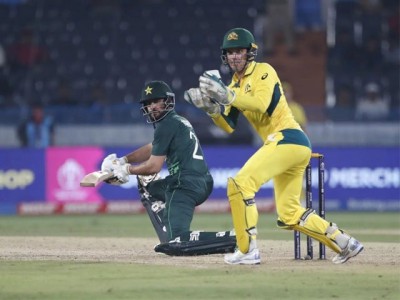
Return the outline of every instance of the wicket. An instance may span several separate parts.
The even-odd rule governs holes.
[[[324,179],[325,166],[324,163],[324,155],[319,153],[312,153],[310,161],[305,170],[306,176],[306,208],[313,208],[312,189],[312,159],[317,157],[318,161],[318,185],[319,199],[318,212],[319,216],[325,219],[325,202]],[[299,231],[294,231],[294,256],[296,260],[301,259],[301,240]],[[307,236],[307,256],[303,259],[313,259],[313,248],[312,239]],[[326,259],[325,249],[325,245],[319,242],[319,259],[323,260]]]

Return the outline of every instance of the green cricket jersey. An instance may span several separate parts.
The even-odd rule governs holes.
[[[166,162],[170,175],[180,174],[203,175],[208,174],[208,168],[200,144],[192,126],[188,120],[178,114],[174,111],[170,111],[161,121],[155,123],[154,139],[152,145],[152,155],[159,156],[164,155],[167,157]]]

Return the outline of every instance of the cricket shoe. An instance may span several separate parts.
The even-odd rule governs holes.
[[[259,249],[257,248],[253,248],[252,250],[247,253],[243,253],[238,249],[232,254],[228,254],[224,256],[224,261],[229,264],[238,265],[255,265],[260,264],[261,260],[260,261],[260,256]]]
[[[344,263],[351,258],[354,257],[360,253],[364,248],[364,246],[358,241],[354,238],[352,236],[349,240],[347,245],[345,249],[340,253],[335,256],[332,260],[333,263],[338,264]]]

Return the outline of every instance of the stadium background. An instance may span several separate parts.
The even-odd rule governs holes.
[[[282,34],[277,35],[273,54],[265,50],[264,44],[266,12],[265,1],[226,0],[146,1],[120,1],[0,0],[0,42],[4,55],[0,62],[0,214],[90,213],[103,212],[129,213],[141,211],[134,179],[129,186],[119,187],[102,186],[97,190],[80,189],[78,184],[82,174],[96,170],[106,154],[115,152],[121,155],[150,140],[152,129],[141,116],[137,102],[144,81],[159,79],[170,83],[177,96],[177,110],[191,120],[202,142],[217,184],[209,208],[216,211],[227,210],[224,185],[227,175],[234,173],[259,143],[245,122],[236,133],[229,137],[216,130],[206,116],[183,102],[183,90],[197,85],[198,76],[205,70],[219,68],[225,79],[229,77],[227,70],[221,67],[219,46],[223,35],[231,27],[246,27],[254,32],[260,48],[258,60],[264,60],[275,67],[283,80],[290,82],[294,88],[296,101],[304,105],[309,121],[307,131],[316,150],[326,154],[327,184],[327,210],[399,211],[400,162],[399,153],[399,59],[391,60],[393,42],[399,48],[399,10],[397,1],[291,1],[296,51],[292,54],[286,47]],[[18,125],[28,117],[30,104],[42,102],[47,114],[55,120],[55,141],[53,146],[46,149],[22,148],[17,133]],[[390,102],[391,113],[378,121],[355,120],[355,105],[340,105],[338,98],[342,89],[351,90],[352,100],[361,97],[366,84],[372,81],[378,84],[385,99]],[[28,60],[27,65],[16,65],[12,60],[12,45],[25,33],[30,33],[44,54],[40,61]],[[267,184],[258,195],[262,209],[273,210],[271,186]],[[365,52],[370,38],[378,39],[379,46],[375,57]],[[349,33],[351,43],[340,44],[343,33]],[[57,101],[66,89],[70,102]],[[95,91],[101,94],[100,98],[93,97]]]

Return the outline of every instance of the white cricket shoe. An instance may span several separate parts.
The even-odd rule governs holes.
[[[364,248],[364,246],[358,241],[354,238],[352,236],[349,240],[347,245],[345,249],[340,253],[335,256],[332,260],[333,263],[338,264],[344,263],[352,257],[354,257],[360,253]]]
[[[260,264],[260,254],[258,248],[253,248],[252,250],[247,253],[243,254],[238,248],[234,253],[225,255],[224,257],[224,261],[229,264],[238,265],[238,264],[245,265],[253,265]]]

